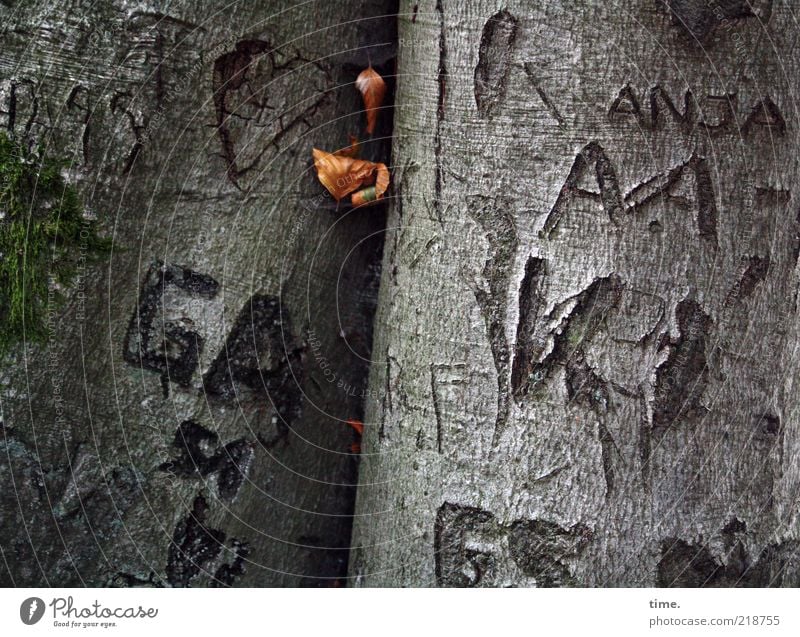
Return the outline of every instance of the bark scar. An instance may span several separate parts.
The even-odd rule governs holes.
[[[478,60],[474,74],[474,93],[478,112],[481,118],[491,117],[505,96],[508,73],[511,65],[512,52],[518,25],[517,19],[505,9],[492,16],[484,26],[480,43]]]

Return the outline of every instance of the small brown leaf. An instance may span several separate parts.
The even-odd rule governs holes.
[[[378,112],[383,102],[387,87],[385,82],[381,76],[370,66],[359,74],[355,82],[356,88],[361,92],[365,106],[367,122],[367,134],[373,134],[377,123]]]
[[[389,186],[390,176],[388,169],[384,164],[357,159],[337,153],[330,153],[314,148],[312,152],[318,179],[338,202],[347,195],[361,189],[352,196],[351,201],[354,206],[359,205],[382,198]]]
[[[390,175],[386,166],[382,163],[376,163],[375,168],[376,175],[375,184],[354,193],[351,198],[351,202],[354,207],[366,204],[373,201],[381,199],[388,188],[390,179]]]

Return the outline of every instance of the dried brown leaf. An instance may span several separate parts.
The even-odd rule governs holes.
[[[390,174],[385,164],[356,159],[339,153],[329,153],[320,149],[314,148],[312,152],[316,171],[319,180],[322,184],[338,202],[347,195],[355,192],[351,199],[353,206],[359,205],[382,198],[388,188],[390,180]]]
[[[366,111],[367,125],[366,129],[368,134],[373,134],[377,123],[377,119],[379,110],[382,105],[387,89],[386,84],[382,77],[370,66],[359,74],[355,82],[356,87],[362,95]]]

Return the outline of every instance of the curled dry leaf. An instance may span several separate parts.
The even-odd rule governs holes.
[[[348,194],[354,193],[351,198],[352,205],[356,206],[382,198],[389,186],[390,176],[388,169],[384,164],[359,159],[339,153],[330,153],[314,148],[312,152],[318,179],[338,202]]]
[[[377,123],[378,112],[382,104],[386,91],[386,84],[382,77],[370,66],[359,74],[355,82],[356,87],[362,95],[365,106],[367,122],[367,134],[373,134]]]
[[[381,199],[388,188],[390,179],[389,171],[383,163],[377,163],[375,173],[375,185],[370,186],[354,193],[351,198],[351,202],[353,206],[359,206],[375,200]]]

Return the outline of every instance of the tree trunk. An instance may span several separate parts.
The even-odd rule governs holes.
[[[796,92],[800,86],[791,8],[785,3],[699,0],[509,3],[429,1],[401,3],[393,156],[396,199],[389,216],[372,365],[350,574],[359,585],[450,586],[795,586],[800,585],[798,323],[798,177]]]
[[[21,344],[2,365],[0,585],[333,585],[346,575],[357,458],[350,450],[355,434],[343,421],[359,417],[366,376],[385,213],[379,207],[368,214],[339,210],[324,196],[311,168],[311,147],[335,150],[365,128],[361,100],[352,81],[371,60],[377,67],[391,59],[395,25],[391,1],[312,3],[171,2],[163,14],[160,2],[74,2],[4,3],[0,87],[1,124],[15,136],[71,158],[70,178],[115,244],[110,261],[87,264],[48,324],[50,337],[46,345]],[[369,158],[386,160],[391,113],[363,152]]]

